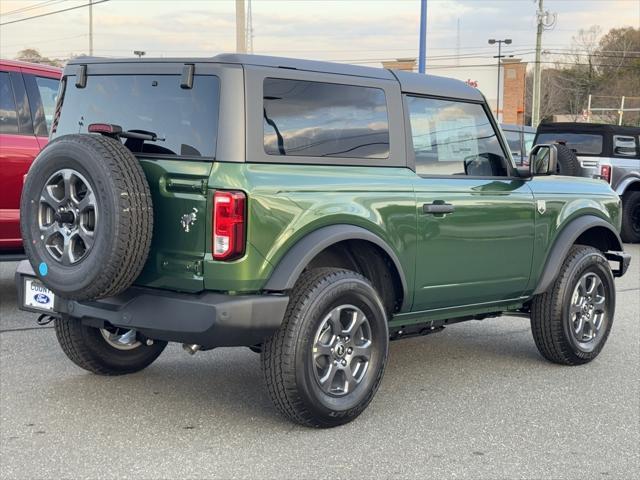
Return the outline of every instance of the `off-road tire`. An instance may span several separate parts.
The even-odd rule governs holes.
[[[371,401],[380,384],[387,361],[388,351],[388,327],[385,309],[377,292],[368,280],[355,272],[333,268],[319,268],[304,272],[294,287],[284,320],[279,330],[264,343],[261,358],[262,367],[269,394],[278,410],[290,420],[309,427],[326,428],[348,423],[361,414]],[[373,332],[374,352],[370,365],[361,384],[343,397],[331,397],[320,389],[312,372],[311,350],[315,332],[324,317],[337,305],[345,303],[356,305],[364,311],[369,318]]]
[[[627,191],[622,198],[622,220],[621,237],[624,242],[631,243],[640,243],[640,191]]]
[[[543,357],[552,362],[567,365],[578,365],[587,363],[596,358],[604,346],[611,330],[615,311],[615,289],[614,280],[609,263],[600,251],[592,247],[575,245],[570,250],[564,261],[557,278],[547,291],[534,297],[530,307],[531,327],[536,346]],[[584,274],[594,272],[603,283],[606,293],[606,321],[596,339],[597,343],[587,349],[581,348],[571,333],[569,310],[572,296],[577,283]]]
[[[557,172],[559,175],[570,176],[579,176],[581,173],[581,166],[575,152],[566,146],[561,144],[556,144],[557,152]]]
[[[117,140],[93,134],[79,134],[60,137],[48,144],[31,166],[23,189],[21,201],[21,228],[25,252],[34,270],[45,285],[61,297],[79,300],[99,298],[115,295],[129,287],[141,272],[148,256],[153,230],[153,216],[152,201],[148,184],[140,164],[130,151]],[[92,248],[78,263],[66,265],[56,260],[47,250],[40,230],[38,216],[41,193],[48,179],[63,169],[72,169],[87,179],[95,194],[98,211]]]
[[[65,317],[55,320],[55,330],[58,341],[63,351],[70,360],[78,366],[92,373],[109,376],[122,375],[137,372],[149,366],[162,353],[168,342],[156,341],[150,346],[143,342],[133,350],[118,350],[107,343],[101,334],[99,329],[84,325],[77,319]]]

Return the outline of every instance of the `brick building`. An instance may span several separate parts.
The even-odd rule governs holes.
[[[523,62],[519,59],[504,59],[502,63],[503,65],[503,90],[502,94],[503,98],[502,105],[502,123],[524,125],[526,83],[526,75],[527,63]]]

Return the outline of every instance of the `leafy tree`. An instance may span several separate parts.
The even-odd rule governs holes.
[[[64,65],[64,62],[58,59],[51,59],[47,57],[43,57],[38,50],[31,48],[20,50],[15,59],[32,63],[45,64],[59,67]]]
[[[561,57],[553,67],[544,69],[542,73],[540,119],[549,121],[557,114],[567,115],[575,121],[579,121],[587,108],[589,95],[592,95],[592,107],[619,108],[621,97],[625,95],[625,108],[640,108],[640,29],[629,27],[613,29],[601,37],[599,27],[595,26],[585,30],[581,30],[573,38],[573,45],[570,53]],[[623,123],[631,125],[640,125],[640,112],[624,112]],[[618,111],[612,110],[607,114],[598,112],[598,118],[614,123],[618,120]],[[532,80],[532,72],[527,77],[527,112],[531,112]]]

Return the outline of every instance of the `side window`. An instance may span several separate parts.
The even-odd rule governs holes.
[[[526,132],[522,135],[524,135],[524,154],[525,156],[529,155],[529,153],[534,145],[535,135],[535,133],[532,133]]]
[[[42,77],[36,77],[35,79],[40,95],[44,112],[44,115],[46,123],[46,130],[45,135],[48,135],[53,120],[58,92],[59,81],[60,80]]]
[[[520,157],[522,154],[522,149],[520,132],[508,130],[503,130],[509,147],[514,158]]]
[[[633,157],[638,156],[638,151],[636,143],[635,138],[631,136],[614,135],[614,155],[618,156]]]
[[[473,103],[407,96],[416,162],[416,170],[419,175],[457,175],[480,176],[508,176],[507,160],[494,129],[481,105]]]
[[[0,133],[7,134],[18,134],[18,120],[15,99],[9,75],[7,72],[0,72]]]
[[[264,92],[263,107],[264,151],[270,155],[284,155],[384,159],[389,158],[389,133],[387,107],[384,91],[377,88],[318,82],[271,78],[265,78],[263,86]]]

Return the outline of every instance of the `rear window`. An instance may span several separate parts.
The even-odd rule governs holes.
[[[264,101],[263,116],[265,152],[270,155],[284,155],[384,159],[389,157],[389,134],[387,109],[384,91],[378,88],[286,79],[266,78],[264,82]]]
[[[578,154],[597,155],[601,154],[603,149],[603,139],[602,135],[594,134],[568,133],[560,132],[545,132],[539,134],[536,141],[537,144],[547,144],[557,142],[564,142],[568,148],[575,150]]]
[[[219,99],[219,79],[214,76],[195,75],[192,89],[180,88],[181,79],[180,75],[103,75],[88,76],[85,88],[77,88],[72,77],[68,80],[55,136],[73,133],[86,133],[89,125],[93,123],[107,123],[121,126],[123,130],[153,132],[160,138],[156,142],[127,139],[125,144],[132,152],[159,155],[169,155],[215,157]]]

